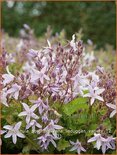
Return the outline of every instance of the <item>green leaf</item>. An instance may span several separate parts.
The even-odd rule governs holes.
[[[63,106],[63,111],[66,115],[70,115],[77,111],[81,109],[87,109],[88,108],[88,104],[85,102],[87,102],[87,98],[80,97],[78,98],[77,98],[67,104]]]
[[[103,123],[104,127],[108,130],[111,131],[112,127],[111,122],[109,118],[107,118]]]
[[[57,147],[58,151],[65,150],[65,148],[70,146],[69,142],[64,139],[60,139],[62,140],[59,140],[58,145]]]
[[[23,147],[22,152],[24,154],[29,154],[30,152],[31,146],[29,145],[27,145]]]
[[[85,90],[84,89],[83,94],[85,94],[89,93],[89,90]]]

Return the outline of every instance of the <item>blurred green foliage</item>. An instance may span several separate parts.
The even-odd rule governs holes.
[[[115,48],[116,36],[116,9],[115,2],[16,2],[10,3],[6,2],[2,2],[2,28],[3,28],[5,32],[12,36],[18,36],[19,32],[19,31],[22,27],[24,23],[29,24],[30,27],[34,29],[36,35],[39,36],[46,32],[47,26],[50,25],[53,30],[53,33],[60,32],[63,28],[66,32],[67,38],[71,38],[71,35],[78,31],[78,30],[82,28],[83,32],[84,40],[90,39],[99,47],[104,47],[106,43],[107,44],[112,44]]]

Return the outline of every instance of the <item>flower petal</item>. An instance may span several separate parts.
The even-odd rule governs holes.
[[[36,123],[36,125],[38,128],[42,128],[42,126],[38,123]]]
[[[105,91],[105,89],[98,89],[97,91],[96,89],[96,94],[99,95]]]
[[[38,106],[36,105],[38,104],[34,104],[31,108],[30,110],[33,112],[35,111]]]
[[[110,117],[111,118],[116,114],[116,110],[115,110],[111,112]]]
[[[18,131],[17,134],[17,136],[21,138],[25,138],[25,135]]]
[[[113,109],[116,109],[116,105],[109,103],[105,105],[107,105],[107,106]]]
[[[7,102],[7,89],[3,89],[1,93],[0,99],[2,104],[3,104],[8,107],[9,106]]]
[[[5,129],[10,130],[14,129],[13,128],[13,126],[7,125],[6,125],[2,127]]]
[[[26,129],[28,129],[32,126],[31,125],[29,122],[26,126]]]
[[[17,137],[16,134],[13,134],[12,137],[13,142],[15,145],[17,141]]]
[[[102,97],[100,96],[96,96],[96,100],[97,99],[101,101],[104,101]]]
[[[0,135],[4,134],[6,131],[4,130],[0,130]]]
[[[4,138],[8,138],[12,136],[12,132],[10,130],[4,137]]]
[[[30,121],[30,115],[27,115],[26,120],[27,125]]]
[[[29,106],[25,103],[22,103],[23,106],[26,111],[29,111],[30,110]]]
[[[28,114],[26,113],[28,112],[24,111],[22,112],[17,116],[24,116]]]
[[[49,81],[50,79],[48,76],[44,74],[44,78]]]
[[[70,150],[71,151],[73,151],[77,149],[77,146],[73,146]]]
[[[81,145],[81,149],[83,152],[87,152],[86,151]]]
[[[93,137],[89,139],[88,142],[89,143],[95,141],[96,141],[96,137]]]
[[[99,150],[101,146],[101,141],[99,140],[97,140],[96,144],[96,148]]]
[[[54,140],[52,139],[51,138],[51,142],[54,146],[56,149],[56,144]]]
[[[35,114],[33,112],[32,117],[35,119],[39,119],[39,117]]]
[[[21,126],[22,122],[18,122],[15,126],[14,128],[15,130],[19,130]]]
[[[91,98],[91,105],[94,103],[95,99],[96,98]]]
[[[77,153],[80,154],[81,150],[80,148],[77,148]]]
[[[70,141],[70,142],[73,146],[75,143],[76,142]]]
[[[13,96],[17,101],[19,95],[19,91],[16,91]]]
[[[54,125],[54,128],[57,129],[63,129],[63,127],[59,125]]]
[[[106,150],[106,145],[103,144],[102,147],[102,153],[105,154]]]
[[[9,90],[8,88],[7,94],[10,94],[15,92],[15,89],[14,88],[10,88]]]
[[[14,80],[14,76],[9,74],[3,74],[2,77],[4,78],[3,83],[5,85],[9,83]]]

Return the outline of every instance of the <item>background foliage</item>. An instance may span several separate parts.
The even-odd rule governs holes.
[[[9,35],[17,37],[19,35],[19,31],[22,27],[24,23],[28,24],[33,28],[35,33],[37,37],[42,36],[46,31],[48,25],[50,25],[53,30],[53,35],[57,32],[60,32],[63,28],[66,32],[67,38],[69,39],[73,33],[78,32],[79,28],[83,30],[83,40],[85,41],[90,38],[96,45],[97,43],[97,47],[104,47],[106,43],[107,44],[112,44],[115,48],[115,41],[116,37],[115,36],[116,32],[115,31],[116,17],[115,10],[116,10],[115,6],[115,2],[61,2],[13,2],[8,3],[4,2],[2,4],[2,27]]]

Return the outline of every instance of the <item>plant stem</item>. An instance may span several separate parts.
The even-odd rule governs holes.
[[[115,132],[116,134],[116,129],[115,129],[112,135],[114,136]]]
[[[38,153],[40,153],[38,150],[38,149],[32,141],[26,136],[26,138],[33,146]]]

